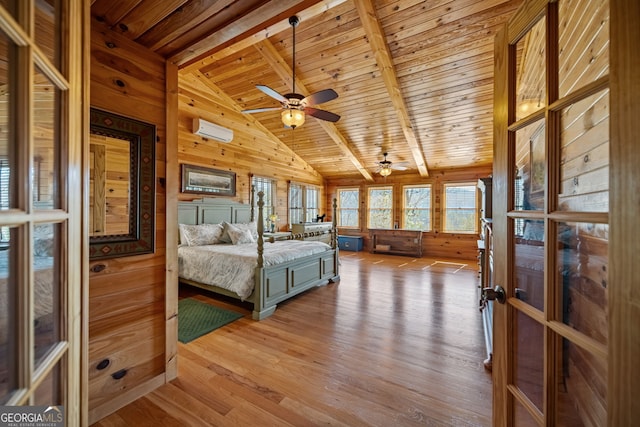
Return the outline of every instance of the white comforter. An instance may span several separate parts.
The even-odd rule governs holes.
[[[254,287],[255,268],[257,267],[257,242],[237,245],[226,244],[220,245],[192,246],[182,246],[178,248],[179,262],[179,277],[201,283],[217,286],[237,293],[242,300],[250,296]],[[267,266],[279,264],[296,259],[330,250],[330,246],[322,242],[290,240],[271,243],[265,242],[264,247],[264,265]]]

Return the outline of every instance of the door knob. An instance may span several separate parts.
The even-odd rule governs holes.
[[[486,287],[488,288],[483,288],[482,293],[482,301],[486,303],[487,301],[491,301],[495,300],[503,305],[506,301],[506,294],[505,289],[498,285],[494,288]]]

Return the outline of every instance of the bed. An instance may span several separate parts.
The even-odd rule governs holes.
[[[181,239],[178,251],[179,282],[252,303],[253,307],[252,317],[256,320],[261,320],[269,316],[275,311],[277,304],[313,287],[339,280],[337,236],[335,224],[335,202],[330,244],[304,240],[317,234],[293,234],[282,241],[264,237],[263,193],[258,192],[257,215],[254,216],[253,203],[244,204],[219,198],[206,198],[189,202],[179,202],[178,217]],[[234,238],[232,243],[209,244],[205,235],[216,235],[214,242],[225,241],[220,234],[227,232]],[[196,238],[187,232],[200,225]],[[194,245],[192,240],[199,240]]]

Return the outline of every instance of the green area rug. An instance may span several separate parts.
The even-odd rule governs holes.
[[[218,328],[238,319],[244,316],[242,314],[210,305],[191,298],[179,299],[178,306],[178,338],[180,342],[187,343]]]

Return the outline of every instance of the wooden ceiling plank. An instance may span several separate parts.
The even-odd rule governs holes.
[[[447,24],[441,27],[406,38],[394,39],[391,46],[394,47],[392,51],[397,65],[415,58],[419,59],[424,56],[425,63],[429,63],[433,54],[446,58],[454,52],[467,49],[467,47],[473,44],[477,46],[483,45],[492,47],[495,35],[505,22],[512,8],[501,7],[494,10],[492,14],[482,14],[463,20],[459,23]],[[399,37],[395,33],[392,37]]]
[[[164,0],[160,2],[148,3],[141,3],[120,20],[117,29],[126,37],[133,40],[163,20],[167,18],[177,9],[181,8],[188,0]]]
[[[199,30],[202,23],[208,19],[217,20],[220,13],[224,10],[228,10],[232,13],[239,13],[229,7],[230,0],[209,0],[207,1],[190,1],[170,15],[165,19],[143,34],[142,33],[136,41],[155,51],[159,51],[163,49],[176,49],[170,45],[178,43],[181,40],[194,37],[194,31]]]
[[[241,1],[227,0],[223,0],[227,5],[218,11],[213,12],[210,8],[206,10],[205,14],[194,19],[200,24],[195,25],[187,23],[189,30],[183,31],[176,37],[166,42],[166,43],[157,49],[164,57],[170,57],[178,53],[209,36],[229,29],[233,31],[241,28],[238,24],[244,22],[245,18],[271,0],[245,0]],[[267,16],[262,18],[268,21],[259,25],[255,28],[248,30],[237,38],[245,37],[265,26],[272,20],[276,20],[281,17],[273,17]],[[228,43],[233,43],[234,38]]]
[[[241,40],[246,40],[258,35],[257,40],[261,39],[265,36],[264,27],[284,30],[288,24],[288,16],[299,14],[319,4],[320,8],[313,9],[319,12],[326,9],[326,3],[335,3],[341,0],[280,0],[276,2],[269,2],[253,10],[243,17],[241,21],[231,23],[225,27],[219,29],[213,33],[182,49],[169,59],[181,68],[193,63],[197,63],[211,53],[233,44]]]
[[[344,136],[339,131],[334,123],[321,120],[317,121],[325,131],[337,145],[363,176],[366,180],[373,181],[372,176],[352,149],[350,144]],[[288,87],[292,87],[293,82],[292,79],[293,71],[279,54],[273,45],[267,40],[263,40],[253,46],[260,52],[276,73],[282,80],[286,82]],[[306,95],[310,94],[304,84],[300,79],[296,78],[295,83],[298,93],[301,92]]]
[[[402,96],[402,92],[395,71],[391,55],[382,26],[377,17],[374,5],[372,0],[355,1],[355,4],[357,9],[368,39],[382,74],[384,82],[397,115],[402,127],[406,139],[409,146],[420,175],[424,177],[428,177],[427,163],[422,150],[414,133],[407,107]]]
[[[116,25],[127,14],[141,3],[143,3],[143,0],[99,0],[94,2],[91,7],[91,13],[92,15],[100,18],[101,22],[104,22],[109,25]]]
[[[208,65],[218,60],[234,54],[261,41],[290,28],[289,19],[283,19],[251,34],[248,33],[247,37],[227,46],[232,39],[228,33],[214,34],[191,46],[186,48],[181,52],[173,56],[170,61],[177,63],[181,69],[189,71],[193,68],[200,68]],[[295,12],[301,20],[309,19],[343,3],[348,0],[321,0],[310,6]],[[253,21],[260,19],[264,20],[264,16],[273,16],[266,12],[258,9],[251,17]],[[243,29],[248,32],[249,25],[243,24]],[[273,2],[277,4],[282,9],[284,2]],[[205,58],[197,59],[204,54],[208,54]],[[281,15],[281,12],[274,15]],[[273,7],[277,6],[269,4]]]

